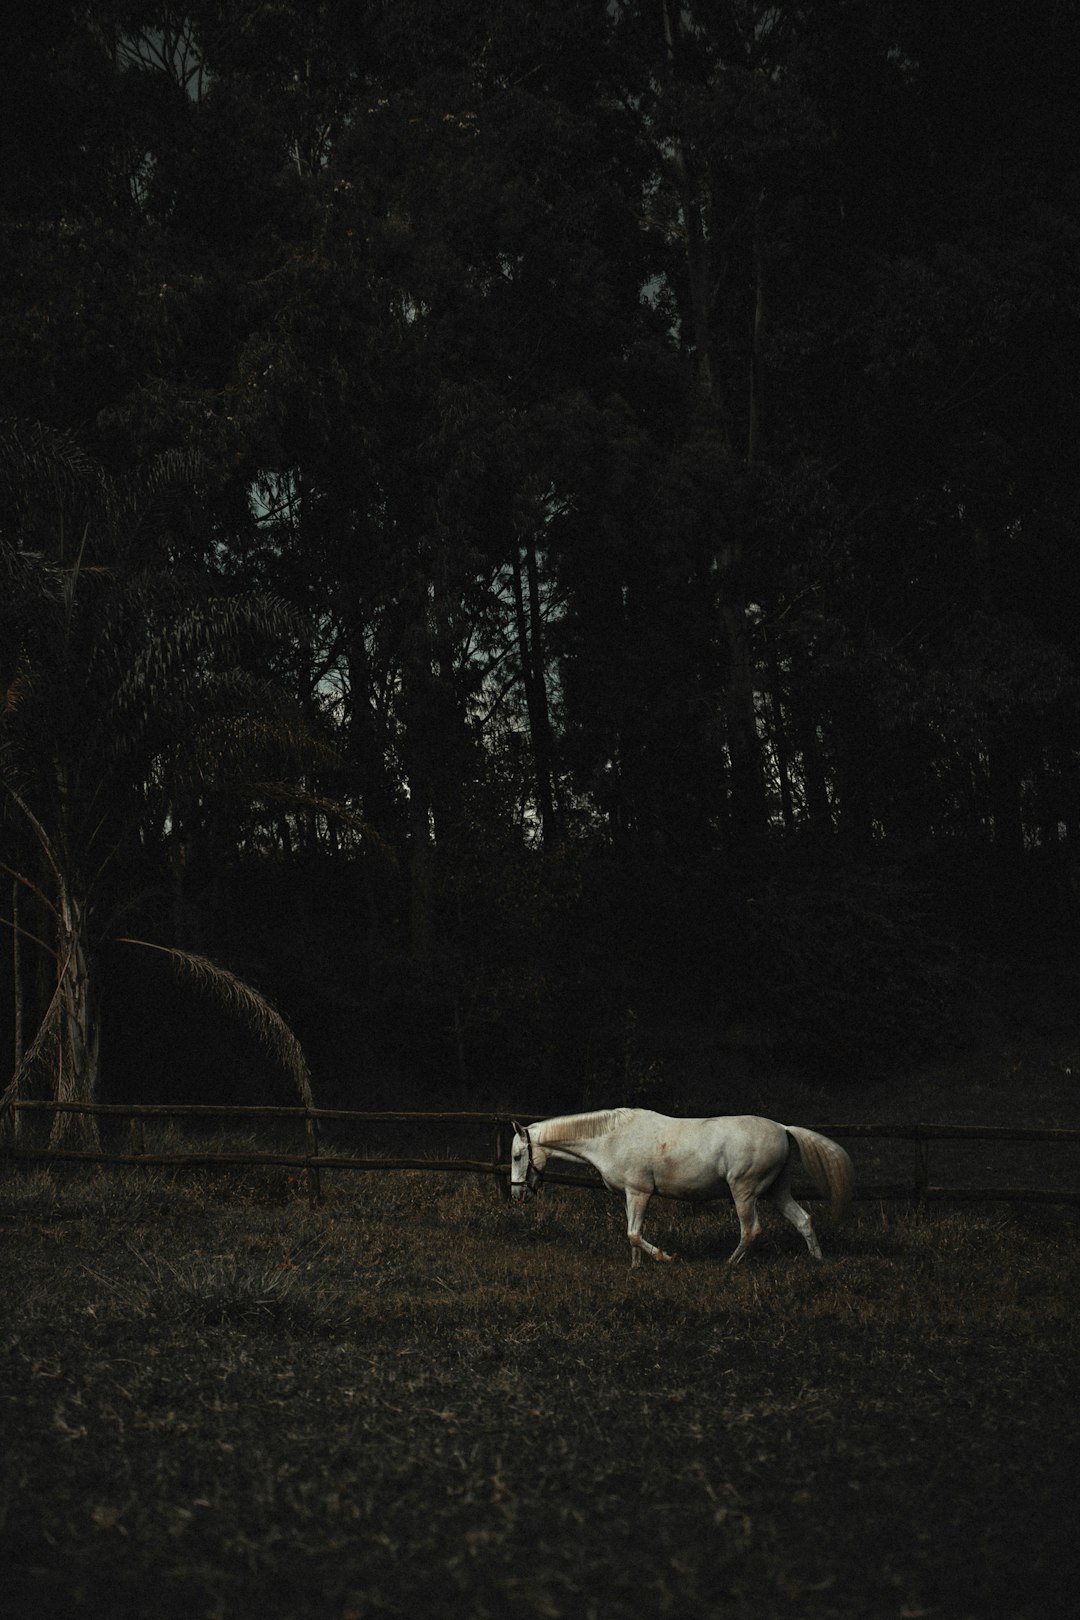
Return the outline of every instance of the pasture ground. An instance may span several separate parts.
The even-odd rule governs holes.
[[[1035,1620],[1077,1590],[1076,1478],[1080,1477],[1073,1312],[1080,1274],[1075,1210],[859,1204],[840,1233],[818,1217],[826,1260],[815,1265],[794,1231],[770,1212],[757,1250],[737,1269],[722,1264],[735,1241],[734,1212],[653,1202],[647,1229],[684,1255],[680,1264],[629,1270],[619,1198],[556,1186],[522,1211],[481,1178],[415,1173],[330,1179],[325,1205],[310,1211],[299,1185],[269,1171],[217,1174],[114,1170],[63,1177],[9,1169],[0,1183],[0,1265],[5,1299],[0,1390],[0,1612],[6,1617],[245,1620],[288,1615],[335,1620],[388,1616],[598,1620],[793,1617],[898,1620]]]

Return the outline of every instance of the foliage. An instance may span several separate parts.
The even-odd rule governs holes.
[[[594,1006],[613,1065],[646,961],[665,950],[644,900],[758,891],[763,850],[779,849],[767,930],[745,955],[740,923],[694,910],[695,987],[726,965],[721,1025],[762,1023],[764,939],[805,938],[778,958],[818,1041],[858,1026],[864,1054],[904,1024],[945,1032],[954,974],[911,907],[879,959],[899,972],[815,1020],[809,912],[821,906],[835,983],[858,981],[856,870],[975,870],[1002,915],[1049,913],[1064,939],[1074,918],[1078,721],[1076,425],[1078,360],[1075,6],[838,4],[465,0],[440,6],[192,0],[190,6],[96,2],[20,24],[10,74],[16,139],[0,185],[0,354],[8,479],[3,573],[5,726],[58,725],[109,807],[89,841],[139,854],[110,864],[110,907],[138,910],[152,891],[172,945],[256,961],[312,1025],[324,1006],[303,963],[319,960],[329,1002],[383,1028],[373,1058],[388,1085],[483,1085],[499,1044],[564,1083],[551,997],[575,997],[571,1049],[590,1045]],[[238,906],[254,889],[292,901],[313,871],[334,872],[357,913],[326,938],[312,904],[302,937],[245,928]],[[951,936],[980,938],[986,910],[968,880],[941,897]],[[597,882],[552,905],[549,874],[597,859],[619,895],[610,910]],[[393,986],[407,986],[425,1040],[393,1037]],[[50,670],[66,644],[77,680],[30,681],[30,633]],[[593,979],[566,970],[572,915]],[[50,839],[57,823],[12,779]]]
[[[112,479],[67,436],[12,427],[0,439],[8,501],[0,530],[0,550],[15,589],[2,608],[6,698],[0,729],[0,779],[18,853],[4,870],[38,907],[43,919],[29,939],[53,958],[56,984],[26,1053],[17,1052],[12,1090],[35,1065],[52,1056],[57,1096],[82,1102],[96,1098],[100,1034],[94,956],[133,897],[115,881],[124,864],[145,869],[150,848],[165,849],[182,835],[186,802],[246,775],[242,760],[268,759],[267,737],[272,736],[279,757],[298,757],[306,738],[277,714],[271,731],[271,693],[248,680],[237,666],[244,638],[279,633],[288,619],[281,605],[265,597],[211,594],[168,566],[167,550],[183,497],[193,498],[192,468],[166,457],[124,485]],[[271,1045],[292,1041],[258,995],[198,957],[182,956],[216,984],[224,982],[248,1019],[272,1030]],[[310,1096],[306,1067],[298,1051],[288,1049],[286,1061]]]

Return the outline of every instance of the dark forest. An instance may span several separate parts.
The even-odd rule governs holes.
[[[0,181],[0,1079],[30,1098],[289,1101],[290,1029],[304,1048],[317,1102],[352,1107],[587,1107],[610,1101],[729,1113],[747,1077],[771,1071],[883,1086],[907,1068],[1073,1012],[1080,874],[1080,170],[1080,12],[1054,0],[711,0],[271,0],[49,4],[7,23]]]

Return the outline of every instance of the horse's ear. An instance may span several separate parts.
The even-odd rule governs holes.
[[[523,1127],[516,1121],[511,1121],[515,1135],[520,1136],[524,1135]]]

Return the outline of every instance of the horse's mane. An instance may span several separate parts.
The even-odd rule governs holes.
[[[558,1116],[537,1122],[529,1127],[529,1134],[537,1144],[551,1146],[561,1143],[590,1139],[608,1134],[626,1122],[634,1113],[633,1109],[626,1107],[617,1107],[612,1109]]]

